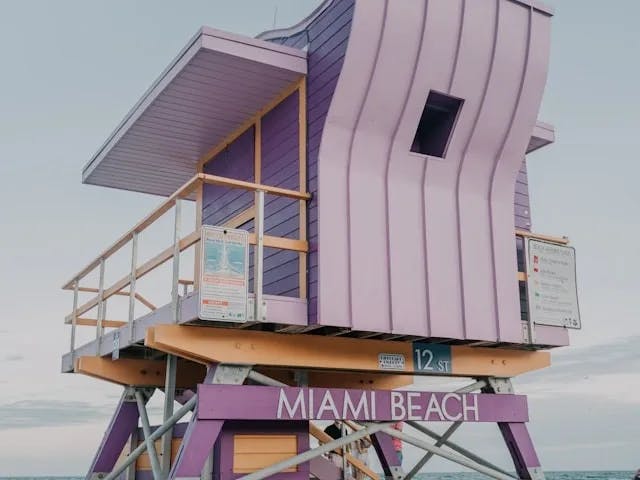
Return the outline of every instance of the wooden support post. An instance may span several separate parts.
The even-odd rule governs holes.
[[[307,131],[306,78],[302,78],[300,82],[298,90],[299,110],[298,122],[299,144],[299,189],[301,193],[307,192]],[[307,252],[301,252],[298,254],[299,266],[299,297],[303,299],[307,298]],[[299,200],[299,240],[307,242],[307,201]]]

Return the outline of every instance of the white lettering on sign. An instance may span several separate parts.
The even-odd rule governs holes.
[[[442,402],[442,411],[444,416],[447,420],[458,421],[462,417],[462,413],[456,415],[452,415],[448,413],[447,408],[447,404],[448,400],[452,398],[457,400],[461,404],[461,398],[459,394],[453,393],[448,393],[443,396]]]
[[[471,421],[479,421],[479,414],[477,401],[478,397],[474,395],[468,396],[470,395],[463,395],[462,398],[462,407],[463,415],[466,420],[469,420],[468,412],[472,411],[474,415]],[[472,405],[469,404],[470,401],[472,401]]]
[[[306,411],[305,404],[304,391],[300,390],[292,408],[284,390],[280,388],[279,395],[278,405],[277,412],[277,418],[283,418],[283,407],[286,408],[289,418],[294,418],[298,409],[300,409],[300,414],[302,418],[306,418]]]
[[[340,418],[337,410],[330,390],[327,390],[323,398],[320,406],[317,413],[318,416],[322,416],[326,410],[333,414],[333,418]]]
[[[425,413],[424,419],[427,420],[431,415],[433,413],[437,414],[440,420],[444,421],[443,413],[440,405],[438,401],[436,396],[431,395],[429,399],[427,407]]]
[[[406,409],[404,406],[404,395],[400,392],[391,392],[391,420],[400,420],[405,418],[406,414]]]
[[[382,391],[358,392],[342,390],[337,395],[335,390],[324,390],[320,401],[314,402],[314,390],[300,390],[293,395],[287,397],[287,389],[281,388],[279,392],[276,419],[350,419],[373,420],[379,418],[397,421],[407,420],[420,421],[480,421],[478,396],[471,394],[396,391],[386,392]],[[376,412],[376,404],[388,404],[389,411]]]
[[[358,418],[361,410],[363,410],[363,414],[365,418],[369,418],[369,409],[366,394],[366,392],[362,392],[357,408],[354,406],[348,391],[345,391],[344,398],[343,407],[343,411],[345,415],[350,411],[353,418]]]

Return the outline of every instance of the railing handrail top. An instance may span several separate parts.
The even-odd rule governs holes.
[[[172,207],[177,199],[181,198],[190,194],[200,180],[199,175],[195,175],[184,184],[169,197],[147,215],[109,247],[105,250],[79,272],[63,285],[62,289],[67,290],[72,288],[75,282],[80,280],[97,267],[100,263],[101,259],[107,259],[130,241],[135,233],[139,233],[145,229]]]
[[[170,196],[98,256],[63,285],[62,290],[72,289],[75,283],[78,282],[93,270],[99,266],[102,259],[107,259],[130,241],[135,233],[140,233],[153,223],[173,206],[177,200],[188,196],[199,183],[215,184],[255,191],[260,190],[266,193],[301,200],[307,200],[312,197],[309,193],[238,180],[202,173],[198,173],[191,178]]]
[[[569,238],[565,236],[561,237],[553,236],[544,234],[540,234],[524,230],[516,229],[515,234],[517,236],[525,238],[529,238],[539,240],[565,245],[569,243]]]

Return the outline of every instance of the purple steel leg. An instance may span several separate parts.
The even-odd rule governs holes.
[[[395,478],[403,476],[401,463],[393,446],[393,442],[391,436],[381,432],[371,435],[372,443],[384,472],[386,478]]]
[[[127,441],[133,432],[137,429],[139,416],[138,410],[135,398],[131,390],[126,389],[121,398],[114,414],[108,427],[88,473],[85,479],[90,480],[96,473],[107,473],[111,472]]]
[[[499,428],[506,443],[512,458],[519,478],[529,480],[539,480],[544,478],[541,468],[540,462],[535,451],[533,443],[529,434],[525,423],[498,423]]]
[[[206,461],[221,431],[224,421],[216,420],[198,420],[195,412],[188,427],[168,478],[171,480],[178,478],[191,477],[200,477]]]

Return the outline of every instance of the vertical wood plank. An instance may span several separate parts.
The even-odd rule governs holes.
[[[195,216],[196,228],[196,232],[200,233],[202,225],[203,205],[203,192],[204,186],[202,180],[196,188],[196,211]],[[201,245],[201,241],[195,244],[194,255],[194,291],[199,289],[200,285],[200,267]],[[197,168],[197,173],[203,173],[205,167],[199,164]]]
[[[307,101],[306,77],[300,80],[298,91],[299,99],[299,117],[298,121],[299,143],[299,188],[301,192],[307,192]],[[307,299],[307,252],[299,252],[299,297],[303,299]],[[299,200],[299,240],[307,241],[307,202],[303,200]]]

